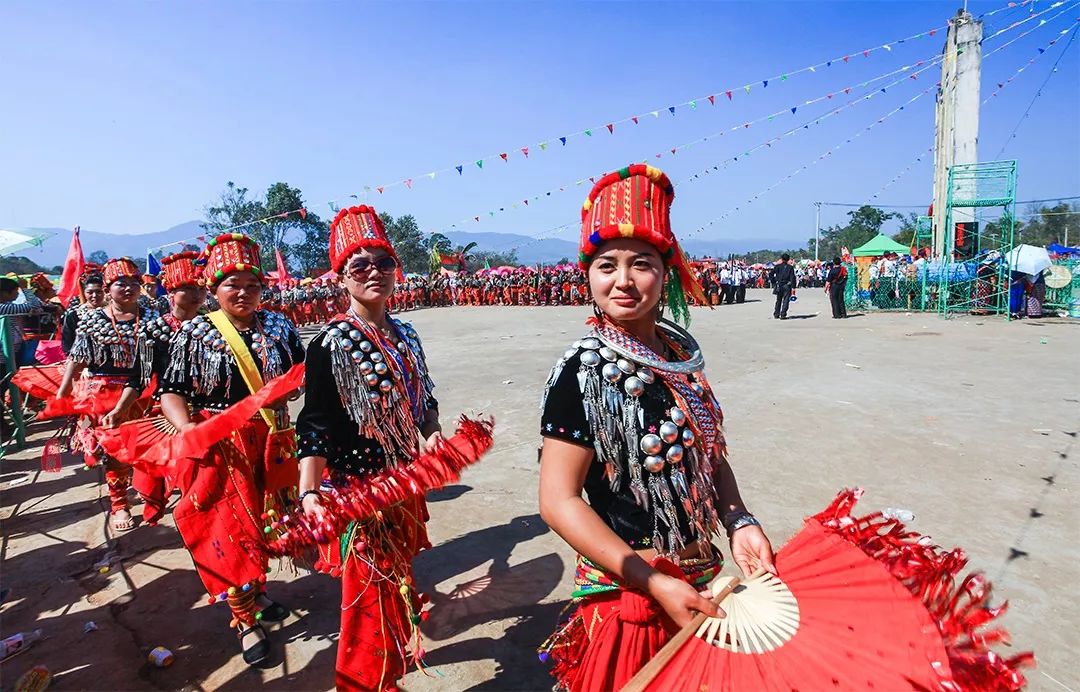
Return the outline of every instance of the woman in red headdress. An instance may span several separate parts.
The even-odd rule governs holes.
[[[439,412],[420,339],[412,327],[389,316],[386,303],[393,294],[400,264],[376,211],[366,205],[341,210],[331,224],[330,249],[331,268],[342,276],[351,301],[348,311],[337,315],[309,345],[305,385],[305,404],[297,422],[301,461],[300,499],[305,512],[318,519],[324,510],[320,497],[324,484],[331,487],[353,477],[405,465],[440,436]],[[428,516],[422,495],[352,525],[340,540],[321,548],[318,567],[342,578],[341,627],[338,642],[336,674],[338,690],[394,690],[411,660],[419,661],[419,629],[421,599],[412,580],[412,557],[428,546],[425,524]]]
[[[714,615],[717,607],[698,593],[717,573],[723,561],[712,540],[726,530],[734,561],[748,574],[759,566],[772,570],[773,555],[770,543],[742,500],[726,456],[720,407],[705,376],[701,350],[689,333],[664,317],[664,295],[675,319],[688,323],[687,297],[704,298],[671,229],[669,211],[675,193],[665,174],[649,166],[637,163],[598,180],[583,207],[580,266],[587,274],[596,316],[589,320],[591,331],[560,358],[548,379],[541,423],[540,513],[549,526],[579,552],[576,586],[570,617],[542,648],[541,659],[551,659],[560,690],[619,690],[697,610]]]
[[[113,529],[126,532],[134,527],[127,496],[132,467],[102,453],[97,444],[95,434],[98,427],[111,427],[126,414],[126,408],[118,406],[124,388],[135,367],[138,350],[138,334],[143,324],[158,317],[156,311],[138,307],[140,271],[130,258],[109,259],[102,269],[104,286],[109,298],[108,305],[86,310],[79,315],[65,371],[54,402],[50,407],[56,411],[81,414],[74,442],[83,452],[86,465],[93,466],[104,459],[106,481],[110,498]]]
[[[284,402],[276,402],[230,431],[227,437],[207,450],[193,450],[194,459],[178,466],[176,480],[183,493],[173,512],[174,520],[212,602],[227,602],[233,615],[231,626],[238,629],[245,662],[254,665],[268,658],[270,647],[259,621],[276,622],[287,618],[289,610],[265,596],[267,560],[251,547],[265,541],[272,530],[273,517],[293,500],[298,474],[295,456],[295,439]],[[170,337],[168,357],[158,375],[162,414],[181,433],[248,397],[304,359],[304,350],[296,328],[284,315],[259,308],[264,285],[258,245],[242,234],[228,233],[211,240],[201,256],[204,281],[221,308],[182,322]]]

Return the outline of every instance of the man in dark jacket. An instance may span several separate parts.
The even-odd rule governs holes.
[[[772,269],[771,280],[776,298],[774,309],[774,319],[786,319],[790,300],[796,284],[796,276],[794,268],[790,263],[790,256],[786,253],[781,256],[781,262]]]
[[[841,262],[840,258],[834,258],[832,265],[826,277],[825,290],[830,300],[833,318],[846,318],[845,291],[848,274],[846,269]]]

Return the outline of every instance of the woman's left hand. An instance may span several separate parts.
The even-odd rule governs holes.
[[[436,431],[427,438],[424,443],[424,453],[432,453],[444,439],[441,431]]]
[[[761,567],[774,575],[777,573],[774,563],[774,553],[770,542],[760,527],[755,525],[750,525],[736,530],[731,538],[731,548],[732,558],[747,578]]]

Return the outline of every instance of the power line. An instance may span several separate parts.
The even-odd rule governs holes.
[[[926,208],[928,204],[903,204],[895,205],[879,203],[870,204],[866,203],[845,203],[821,201],[817,203],[823,206],[841,207],[858,208],[864,206],[871,206],[890,209],[910,208],[914,209],[919,208]],[[1080,199],[1080,195],[1068,196],[1031,200],[1024,200],[1015,202],[1015,204],[1032,204],[1052,202],[1060,202],[1076,200]]]

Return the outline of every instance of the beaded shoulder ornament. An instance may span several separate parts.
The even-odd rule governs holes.
[[[134,320],[126,322],[116,322],[105,308],[89,309],[81,315],[76,328],[76,334],[69,356],[73,361],[92,366],[102,366],[109,362],[119,369],[130,368],[134,366],[138,349],[140,326],[158,317],[158,312],[140,306]]]
[[[334,317],[322,332],[323,342],[330,352],[331,367],[343,407],[362,435],[377,440],[386,452],[391,465],[406,463],[418,453],[417,433],[435,386],[428,373],[425,355],[418,335],[411,325],[392,318],[393,340],[352,311]]]
[[[629,474],[629,486],[637,504],[651,513],[654,521],[653,546],[660,554],[670,555],[685,547],[680,531],[676,503],[684,509],[697,535],[703,539],[721,532],[714,479],[714,463],[723,459],[727,452],[722,430],[723,413],[704,374],[704,360],[694,337],[674,323],[663,319],[657,327],[667,348],[681,360],[665,360],[631,334],[608,321],[589,319],[592,331],[563,354],[549,375],[542,406],[569,359],[579,356],[578,384],[598,463],[602,463],[612,491],[619,489],[625,474]],[[658,427],[647,426],[641,400],[649,388],[666,386],[676,404],[665,411]],[[702,549],[708,553],[708,540],[702,540]]]
[[[140,382],[143,387],[147,386],[152,376],[154,350],[157,344],[168,344],[171,340],[173,335],[180,327],[181,321],[170,313],[163,313],[152,319],[144,321],[138,335],[138,349],[140,368]]]
[[[170,349],[170,362],[165,374],[167,378],[186,374],[192,378],[194,391],[200,394],[208,394],[224,382],[226,394],[231,392],[234,356],[226,341],[206,316],[200,315],[192,319],[182,322],[172,335]],[[278,313],[260,309],[256,314],[251,347],[252,353],[259,362],[264,382],[284,374],[293,364],[291,349],[286,346],[290,338],[297,330],[289,319]],[[284,343],[286,348],[277,348]]]

